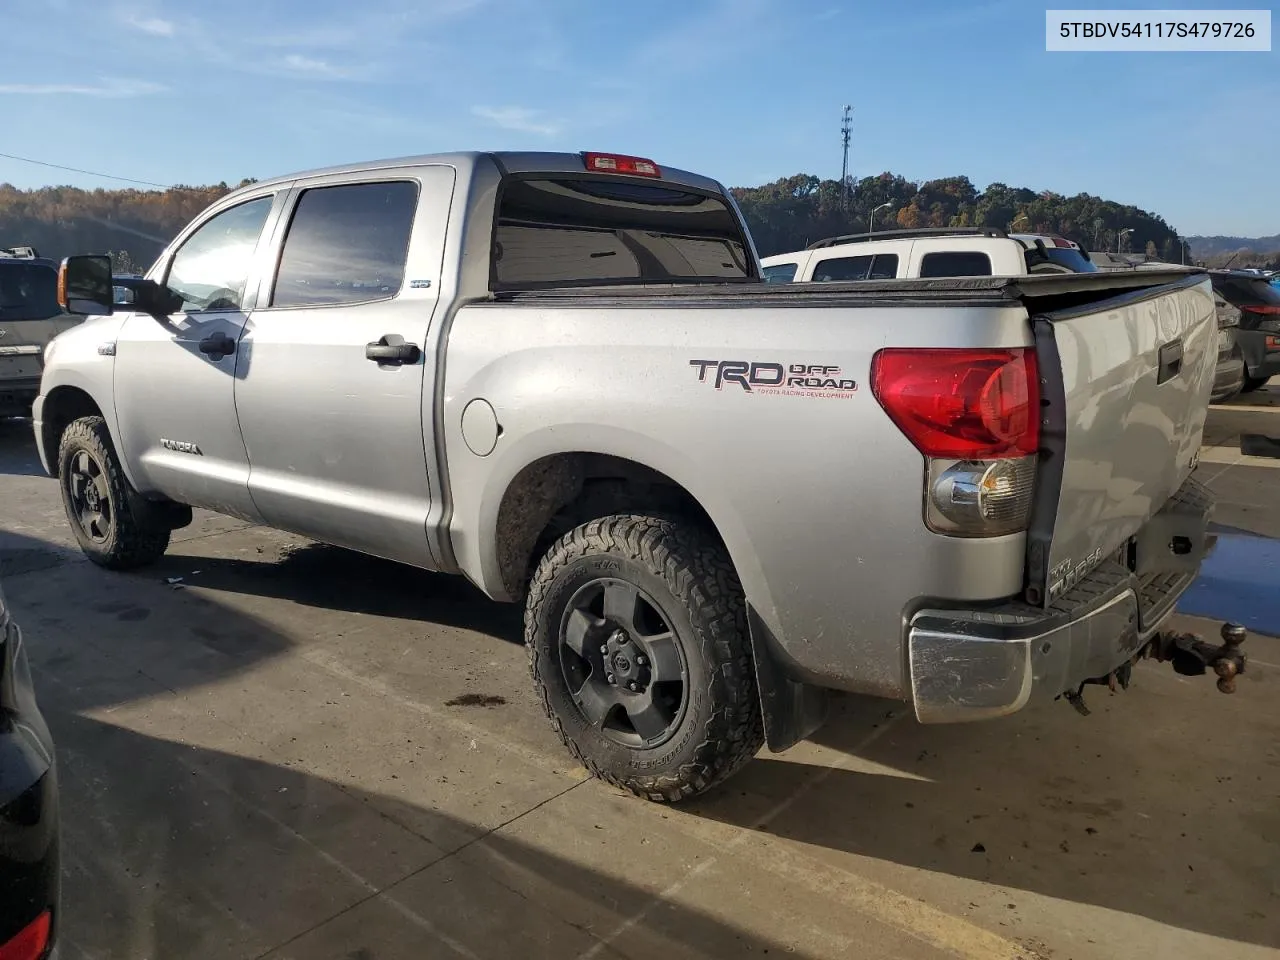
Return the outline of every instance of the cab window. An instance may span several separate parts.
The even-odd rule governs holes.
[[[172,259],[165,284],[183,299],[182,311],[186,313],[242,309],[245,291],[254,253],[274,199],[269,195],[251,200],[218,213],[187,238]]]

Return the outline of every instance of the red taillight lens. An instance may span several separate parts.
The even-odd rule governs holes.
[[[1243,311],[1264,315],[1280,315],[1280,305],[1254,305],[1252,306],[1246,306],[1239,308]]]
[[[655,162],[644,158],[622,155],[595,153],[584,153],[584,161],[587,169],[594,172],[617,173],[657,178],[661,177],[661,172]]]
[[[1031,349],[1004,349],[996,350],[887,348],[876,353],[871,370],[871,390],[896,425],[926,457],[968,459],[994,459],[1035,454],[1039,444],[1039,398],[1036,357]]]
[[[51,915],[49,911],[45,911],[33,922],[6,943],[0,946],[0,960],[39,960],[48,945],[51,926]]]

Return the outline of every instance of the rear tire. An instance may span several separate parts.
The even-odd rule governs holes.
[[[726,550],[713,536],[680,521],[635,515],[615,515],[587,523],[569,532],[549,549],[532,577],[525,614],[525,633],[532,673],[548,717],[567,748],[593,775],[649,800],[674,803],[707,791],[747,764],[762,744],[764,735],[742,589]]]
[[[1254,392],[1266,385],[1269,381],[1269,378],[1258,378],[1246,376],[1240,393],[1249,393]]]
[[[64,507],[73,533],[86,556],[98,565],[115,570],[133,569],[155,563],[165,552],[169,543],[171,530],[133,489],[124,475],[104,420],[99,416],[89,416],[73,421],[62,434],[58,450],[59,481]]]

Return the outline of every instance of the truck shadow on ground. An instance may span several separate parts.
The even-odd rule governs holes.
[[[227,557],[199,557],[184,554],[182,543],[175,543],[155,572],[161,576],[182,576],[198,568],[199,574],[186,579],[190,585],[239,594],[276,598],[313,607],[466,628],[513,643],[522,643],[522,610],[519,605],[494,603],[462,577],[430,573],[406,565],[323,544],[307,542],[289,550],[275,563]]]
[[[428,805],[348,778],[341,782],[298,769],[282,727],[299,723],[312,730],[326,757],[350,743],[337,727],[315,730],[310,716],[273,725],[270,710],[241,710],[256,673],[285,655],[295,644],[259,620],[188,590],[175,590],[158,580],[109,574],[51,544],[8,533],[6,549],[49,554],[57,561],[6,578],[4,586],[25,637],[39,702],[54,734],[61,787],[64,886],[62,931],[68,957],[247,957],[415,960],[424,957],[573,957],[594,946],[652,897],[652,891]],[[628,933],[628,956],[756,956],[787,953],[784,945],[756,937],[698,910],[671,904]],[[449,790],[500,791],[490,778],[456,778]],[[429,754],[420,757],[416,776],[435,782],[437,771]],[[393,786],[398,768],[390,762],[377,779]]]

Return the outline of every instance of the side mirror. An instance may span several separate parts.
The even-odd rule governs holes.
[[[101,255],[79,255],[66,258],[62,262],[59,273],[58,286],[58,303],[63,310],[74,315],[112,315],[114,299],[110,257]]]

